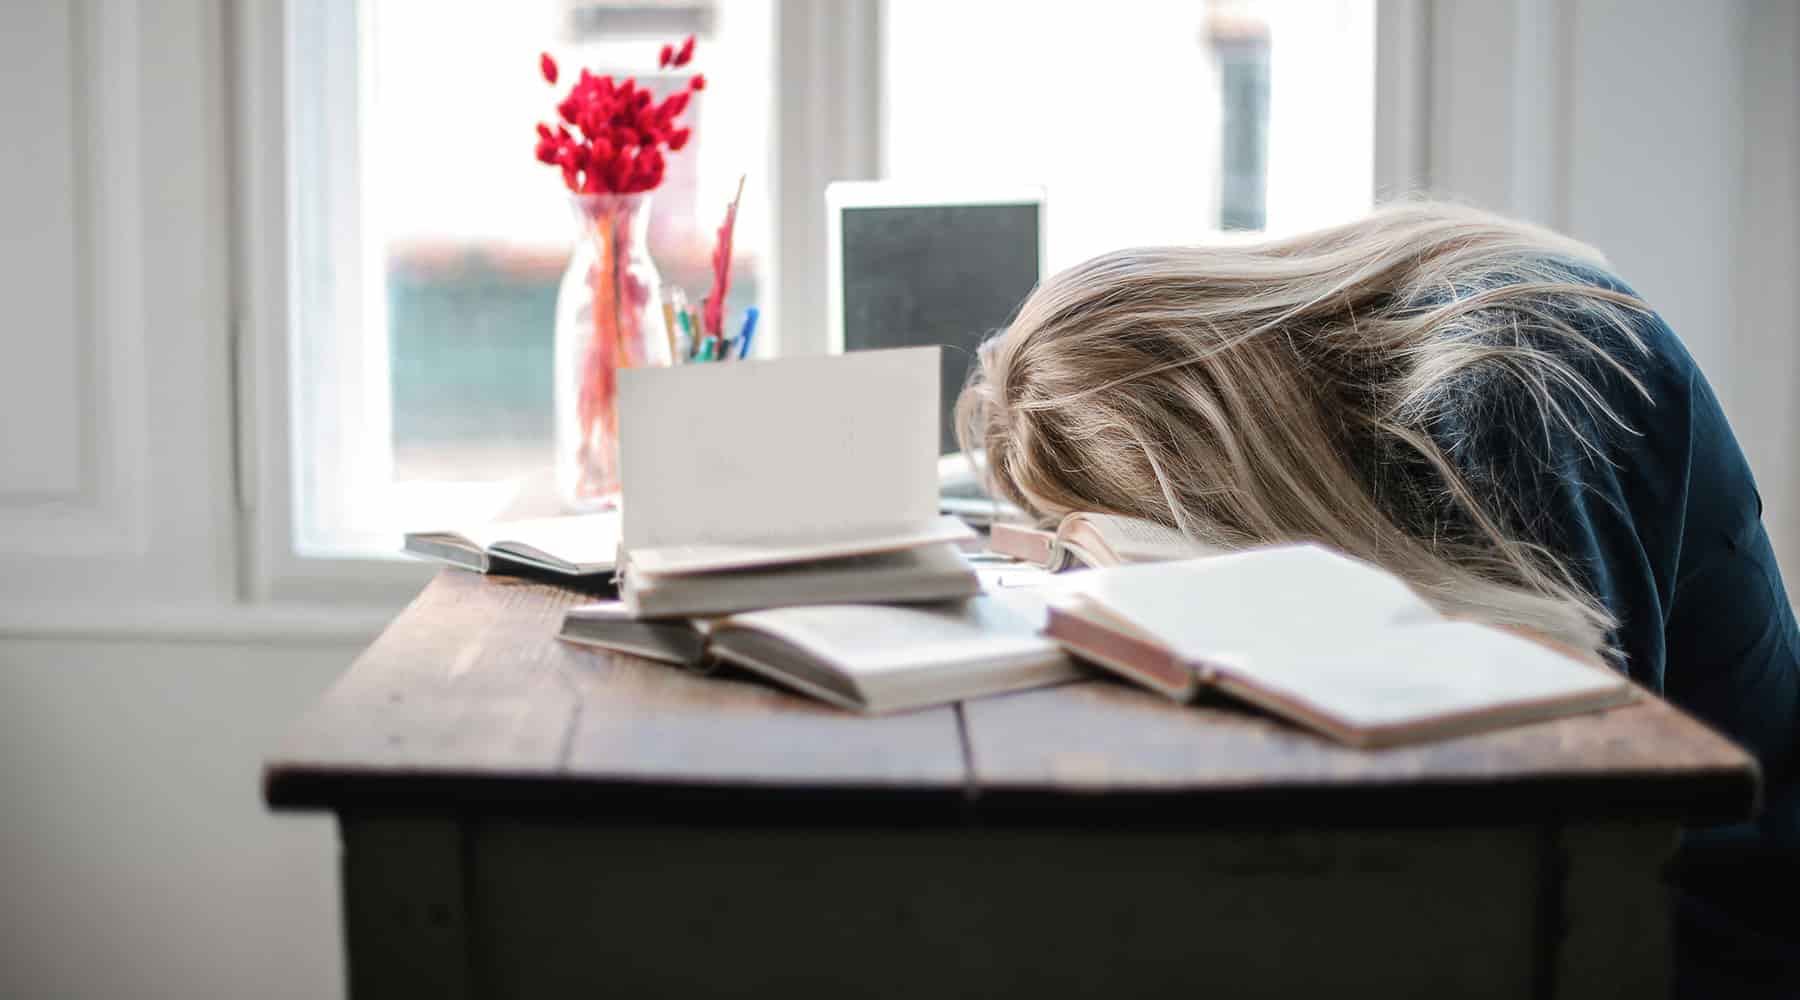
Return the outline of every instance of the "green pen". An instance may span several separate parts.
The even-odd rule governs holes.
[[[680,325],[684,343],[691,345],[689,354],[690,358],[697,357],[701,346],[699,338],[695,337],[693,329],[690,324],[689,315],[686,309],[680,309],[678,313]]]
[[[700,351],[697,360],[703,362],[711,361],[714,353],[714,338],[710,337],[706,337],[702,342]]]

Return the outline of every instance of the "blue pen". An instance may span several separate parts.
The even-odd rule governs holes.
[[[743,360],[748,357],[759,315],[759,311],[755,306],[747,309],[743,326],[737,338],[739,349],[738,359]]]

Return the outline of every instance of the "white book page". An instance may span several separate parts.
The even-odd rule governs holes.
[[[999,595],[986,595],[948,604],[916,605],[833,605],[789,608],[735,615],[728,620],[730,626],[752,628],[798,646],[861,684],[884,675],[933,670],[956,664],[974,665],[986,661],[1010,662],[1022,656],[1043,656],[1047,661],[1062,659],[1059,646],[1039,634],[1044,618],[1043,600],[1027,589]]]
[[[1073,586],[1096,603],[1167,645],[1182,658],[1197,662],[1243,662],[1259,651],[1278,649],[1336,649],[1344,643],[1400,625],[1440,620],[1436,612],[1400,580],[1381,570],[1314,545],[1261,548],[1227,555],[1097,570],[1079,575]]]
[[[657,546],[844,537],[927,523],[937,518],[939,347],[628,370],[620,376],[619,413],[625,547],[630,551]]]
[[[583,515],[498,522],[463,531],[462,535],[481,548],[503,553],[511,552],[531,557],[536,553],[573,566],[610,568],[613,564],[620,539],[620,516],[615,512]]]
[[[1621,689],[1626,683],[1620,675],[1557,653],[1537,643],[1489,627],[1463,622],[1445,622],[1388,630],[1329,650],[1263,650],[1245,663],[1222,667],[1218,673],[1242,679],[1248,686],[1303,705],[1358,728],[1399,725],[1508,705],[1576,699]]]
[[[633,549],[630,555],[630,570],[642,574],[668,576],[770,566],[898,551],[972,540],[976,534],[957,518],[944,517],[898,530],[872,530],[844,538],[812,537],[802,540],[748,540],[732,543],[723,542],[661,546]]]
[[[1102,514],[1080,513],[1070,516],[1078,522],[1085,522],[1106,544],[1121,564],[1170,560],[1220,554],[1206,546],[1187,538],[1176,529],[1142,519]]]

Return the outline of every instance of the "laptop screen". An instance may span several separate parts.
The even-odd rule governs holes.
[[[844,350],[942,345],[940,451],[956,451],[952,410],[981,340],[1007,325],[1039,279],[1040,205],[1033,202],[985,204],[932,204],[841,207],[842,328]]]

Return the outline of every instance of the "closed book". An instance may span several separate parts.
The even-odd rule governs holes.
[[[720,571],[646,572],[629,555],[622,571],[621,598],[629,613],[644,618],[684,617],[813,604],[838,604],[856,602],[916,602],[951,600],[979,594],[982,585],[976,572],[953,545],[943,543],[921,547]]]
[[[1226,555],[1095,571],[1052,595],[1045,633],[1082,659],[1182,701],[1212,688],[1353,746],[1373,747],[1448,737],[1616,705],[1633,698],[1634,689],[1622,675],[1600,664],[1501,629],[1445,618],[1396,577],[1366,563],[1311,545],[1269,547]]]
[[[594,646],[627,653],[662,662],[692,667],[700,666],[705,659],[707,623],[705,619],[688,620],[646,621],[635,618],[621,601],[613,600],[575,606],[566,610],[558,638],[577,644]]]

